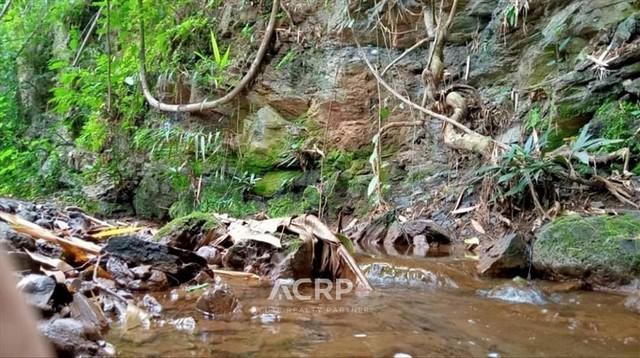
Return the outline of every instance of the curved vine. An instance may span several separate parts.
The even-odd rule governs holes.
[[[168,104],[160,101],[154,97],[150,90],[146,79],[145,62],[144,20],[141,15],[140,22],[140,43],[139,64],[140,68],[139,72],[141,85],[144,96],[149,105],[159,110],[169,112],[200,112],[204,110],[211,109],[227,103],[234,99],[248,84],[257,73],[266,53],[271,39],[275,31],[276,19],[280,6],[280,0],[273,0],[270,18],[265,33],[255,58],[248,71],[234,88],[224,96],[212,101],[204,101],[199,103],[179,104]],[[142,10],[142,0],[138,0],[140,11]]]

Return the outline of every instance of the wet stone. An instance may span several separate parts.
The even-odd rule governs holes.
[[[58,284],[53,278],[43,275],[31,274],[26,276],[19,282],[17,286],[26,296],[27,303],[41,310],[46,313],[59,310],[63,306],[71,302],[72,297],[64,284]]]
[[[482,296],[493,299],[516,303],[523,303],[539,305],[543,305],[547,303],[547,300],[542,292],[536,288],[528,285],[523,285],[508,283],[489,290],[480,290],[479,293]]]
[[[640,291],[634,293],[627,297],[624,303],[625,308],[632,312],[634,312],[638,314],[640,314]]]
[[[205,291],[198,299],[196,303],[196,308],[206,315],[213,316],[228,314],[234,312],[238,308],[239,302],[229,286],[225,284],[217,284],[216,286]]]
[[[40,324],[38,328],[43,335],[51,342],[58,356],[66,357],[84,355],[96,356],[100,353],[100,345],[96,342],[100,337],[99,333],[84,325],[80,321],[69,318],[64,318],[60,319],[56,319]]]

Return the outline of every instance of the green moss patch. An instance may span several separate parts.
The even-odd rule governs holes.
[[[633,278],[640,277],[640,215],[625,214],[620,216],[604,216],[582,217],[574,215],[558,219],[542,228],[538,234],[533,249],[533,261],[536,269],[542,270],[552,275],[583,278],[598,284],[609,285],[615,283],[629,283]]]
[[[206,231],[213,230],[218,224],[218,222],[211,213],[195,212],[190,214],[173,220],[164,226],[156,233],[155,238],[161,238],[169,236],[179,231],[193,231],[193,229],[198,229],[202,231]]]
[[[283,189],[289,184],[291,183],[302,175],[302,171],[274,171],[265,174],[261,179],[257,181],[253,189],[253,192],[258,195],[265,197],[271,197]]]

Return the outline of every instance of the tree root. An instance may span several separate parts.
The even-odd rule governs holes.
[[[162,102],[155,98],[151,92],[146,77],[145,62],[144,20],[140,19],[140,35],[139,72],[141,85],[144,96],[150,106],[162,111],[173,112],[200,112],[220,106],[231,101],[244,89],[257,73],[266,53],[275,30],[277,15],[280,9],[280,0],[273,0],[271,12],[268,24],[263,38],[255,58],[248,71],[236,86],[224,96],[218,99],[211,101],[204,101],[200,103],[180,104],[173,105]],[[142,0],[138,0],[139,10],[142,11]]]

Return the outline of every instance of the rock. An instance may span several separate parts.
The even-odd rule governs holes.
[[[560,218],[545,226],[537,233],[533,248],[533,262],[534,268],[549,277],[567,277],[580,278],[591,284],[610,286],[618,284],[626,284],[640,276],[640,214],[625,214],[618,216],[602,216],[582,217],[575,215]]]
[[[148,294],[146,294],[143,298],[142,302],[142,306],[149,312],[156,316],[159,316],[163,309],[162,305],[158,302],[156,298]]]
[[[313,277],[313,245],[309,244],[307,245],[301,240],[297,238],[286,240],[283,238],[286,254],[283,260],[278,260],[279,262],[272,273],[272,280],[292,278],[296,279]]]
[[[166,175],[170,169],[159,167],[149,169],[143,177],[135,191],[133,201],[133,205],[136,216],[147,219],[158,220],[164,220],[169,218],[169,209],[173,203],[177,200],[177,193],[174,189],[171,182],[171,178]]]
[[[82,355],[91,356],[99,355],[100,347],[96,341],[101,338],[99,333],[84,325],[80,321],[70,318],[59,318],[43,323],[38,326],[40,331],[52,344],[58,356],[69,357]]]
[[[521,285],[508,283],[489,290],[480,291],[481,295],[492,299],[496,299],[509,302],[518,303],[525,303],[539,305],[547,304],[547,301],[542,292],[536,288],[529,285]]]
[[[123,236],[110,239],[107,244],[102,250],[102,254],[109,254],[122,260],[130,266],[150,265],[151,268],[165,273],[171,284],[179,284],[187,281],[191,279],[202,269],[207,265],[206,260],[192,252],[172,247],[145,241],[129,236]]]
[[[212,316],[217,316],[232,313],[238,308],[239,302],[228,285],[224,284],[217,284],[216,286],[205,291],[198,299],[196,303],[196,308],[204,314]]]
[[[216,239],[223,234],[214,231],[218,225],[218,221],[210,214],[196,212],[186,216],[175,219],[167,224],[156,233],[155,238],[159,243],[186,250],[194,250]]]
[[[0,241],[6,240],[14,250],[20,250],[25,249],[31,251],[35,251],[36,249],[35,241],[31,238],[17,233],[7,224],[3,222],[0,222]]]
[[[99,332],[104,331],[108,326],[108,321],[101,309],[97,305],[82,294],[76,292],[73,296],[73,300],[69,306],[71,318],[75,319],[82,323],[84,327],[89,327],[92,331]]]
[[[196,252],[196,254],[202,257],[206,260],[208,264],[213,265],[219,265],[221,262],[222,255],[220,253],[217,249],[211,246],[204,246],[199,248]]]
[[[64,284],[58,284],[54,278],[42,275],[30,274],[20,280],[16,287],[26,295],[27,303],[41,310],[46,314],[58,311],[62,307],[71,302],[73,298]]]
[[[529,257],[527,244],[521,234],[512,233],[504,236],[500,239],[493,242],[487,246],[482,248],[480,255],[480,260],[477,267],[479,273],[483,274],[487,274],[495,276],[511,276],[525,272],[529,267]]]
[[[625,299],[624,304],[625,308],[626,308],[630,311],[635,313],[640,314],[640,292],[634,292],[636,293],[630,295]]]
[[[287,141],[288,129],[292,124],[283,118],[276,110],[269,106],[264,106],[246,120],[244,133],[242,139],[247,152],[244,157],[245,168],[249,168],[268,169],[275,166],[278,161],[279,157],[287,149]]]

